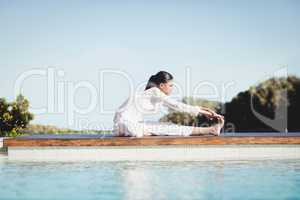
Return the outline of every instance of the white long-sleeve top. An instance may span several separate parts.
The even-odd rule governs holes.
[[[196,106],[189,105],[175,100],[161,91],[158,87],[153,87],[143,91],[139,93],[133,95],[128,98],[117,110],[113,119],[114,127],[113,127],[115,135],[120,135],[120,125],[125,125],[125,135],[136,136],[142,136],[144,129],[142,131],[139,123],[143,122],[145,114],[152,114],[156,113],[161,106],[165,106],[172,109],[176,111],[189,113],[194,116],[196,116],[200,113],[201,109],[200,107]]]

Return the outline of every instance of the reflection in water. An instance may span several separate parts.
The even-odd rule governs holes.
[[[123,181],[122,181],[125,192],[125,199],[140,199],[144,200],[161,199],[201,199],[211,195],[207,193],[209,187],[210,181],[202,177],[198,177],[193,175],[195,173],[202,173],[208,169],[202,170],[201,168],[197,169],[188,165],[184,166],[175,164],[174,166],[166,165],[165,166],[160,164],[154,165],[153,166],[153,162],[151,166],[136,164],[127,169],[123,171]],[[221,185],[223,183],[218,183]]]
[[[151,171],[150,171],[146,168],[140,167],[136,167],[130,168],[124,171],[124,182],[123,180],[125,191],[126,191],[125,196],[126,194],[125,199],[135,200],[136,199],[150,200],[155,199],[155,197],[153,189],[154,185],[153,184],[153,176],[154,174],[151,175]]]

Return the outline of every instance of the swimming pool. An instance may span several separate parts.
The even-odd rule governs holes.
[[[37,162],[11,161],[3,156],[0,160],[0,199],[7,200],[47,199],[51,200],[56,199],[70,199],[74,200],[81,199],[87,200],[92,199],[140,199],[144,200],[151,199],[233,199],[273,199],[300,199],[300,160],[222,161],[190,162],[102,162],[98,161],[70,162]]]

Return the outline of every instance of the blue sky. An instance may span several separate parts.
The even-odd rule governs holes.
[[[198,84],[205,81],[216,86],[221,95],[221,85],[232,82],[234,83],[221,98],[229,102],[233,96],[273,74],[284,66],[287,67],[288,73],[300,76],[300,12],[300,2],[296,0],[276,1],[138,1],[80,1],[4,1],[0,2],[0,68],[2,73],[0,96],[13,99],[16,80],[25,73],[34,69],[47,72],[49,66],[55,73],[54,91],[56,95],[59,82],[66,91],[68,83],[76,84],[83,81],[88,82],[98,91],[97,104],[90,112],[81,114],[74,111],[72,121],[68,120],[70,111],[67,110],[69,98],[67,92],[63,93],[63,99],[60,104],[55,96],[55,109],[36,115],[33,123],[48,124],[73,128],[110,128],[112,124],[113,112],[126,98],[129,92],[129,85],[127,81],[115,74],[110,74],[103,79],[105,86],[99,78],[102,70],[121,71],[131,77],[134,88],[138,87],[159,70],[165,70],[173,74],[176,82],[182,87],[184,92],[191,90]],[[49,103],[46,77],[35,75],[25,80],[22,85],[22,92],[31,102],[33,108],[45,107]],[[90,104],[92,92],[80,87],[72,97],[77,106],[83,108]],[[199,95],[210,93],[210,88],[201,87]],[[110,112],[101,113],[100,105]],[[103,85],[105,93],[99,92]],[[63,107],[61,111],[56,111],[59,106]],[[179,93],[178,98],[186,94]],[[211,100],[220,100],[218,96]]]

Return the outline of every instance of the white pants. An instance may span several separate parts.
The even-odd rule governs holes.
[[[167,122],[142,122],[126,121],[122,120],[124,121],[118,123],[114,128],[113,132],[114,136],[127,136],[142,137],[148,134],[155,135],[166,135],[183,136],[187,136],[191,135],[192,132],[194,127],[190,126],[187,126],[179,125]]]

